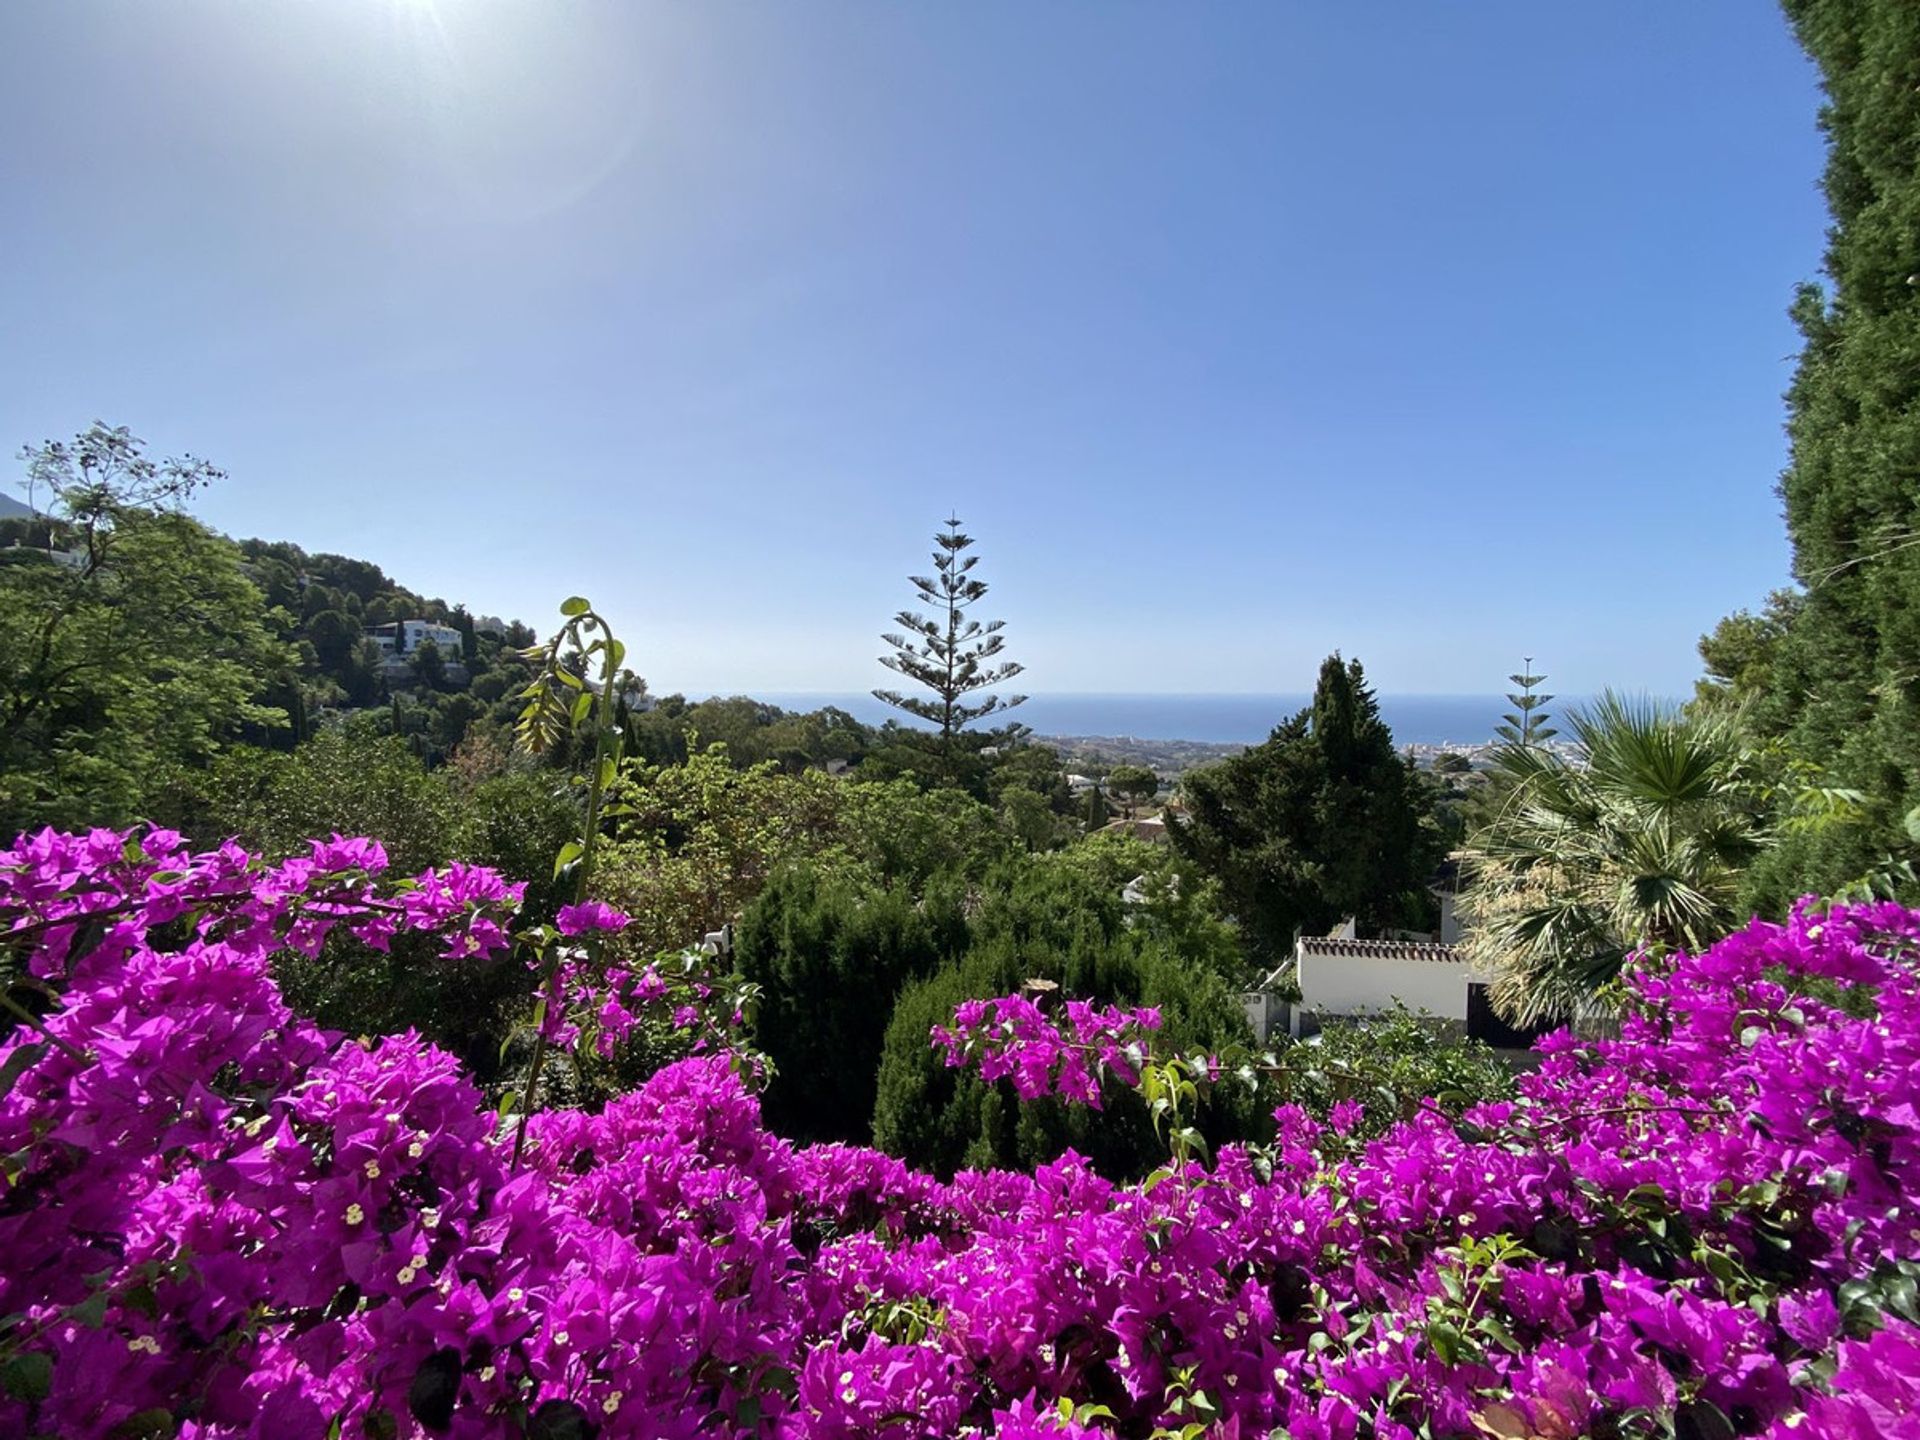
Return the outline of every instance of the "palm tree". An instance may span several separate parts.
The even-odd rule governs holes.
[[[1512,1022],[1534,1024],[1604,1014],[1610,1007],[1605,992],[1631,956],[1702,948],[1737,924],[1737,892],[1743,869],[1766,841],[1760,791],[1735,713],[1696,714],[1608,693],[1589,708],[1567,716],[1574,741],[1571,754],[1531,745],[1505,745],[1496,758],[1496,776],[1506,784],[1503,803],[1462,852],[1471,884],[1462,902],[1467,958],[1476,970],[1491,976],[1493,1005]]]

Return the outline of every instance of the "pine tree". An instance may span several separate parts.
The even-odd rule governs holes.
[[[950,751],[956,736],[971,722],[1024,703],[1025,695],[1002,698],[990,693],[970,702],[966,697],[1016,677],[1025,668],[1017,662],[992,663],[1004,648],[1003,621],[981,621],[967,617],[968,610],[985,596],[989,586],[971,575],[980,557],[964,554],[975,542],[961,531],[957,516],[935,537],[934,576],[909,577],[931,616],[904,609],[894,617],[901,630],[881,637],[896,652],[879,662],[932,692],[931,698],[878,689],[872,692],[878,699],[937,726],[943,747]]]
[[[1524,747],[1538,746],[1559,733],[1545,723],[1549,717],[1545,707],[1554,697],[1549,694],[1536,694],[1534,689],[1548,677],[1532,674],[1532,657],[1524,657],[1522,672],[1508,677],[1519,689],[1518,693],[1508,693],[1506,697],[1516,710],[1503,716],[1504,723],[1495,728],[1497,737],[1509,745]]]
[[[1175,846],[1219,884],[1256,964],[1270,967],[1291,952],[1296,931],[1320,934],[1348,915],[1372,932],[1425,920],[1429,902],[1423,888],[1439,856],[1439,833],[1430,822],[1431,801],[1394,745],[1359,663],[1331,656],[1323,663],[1312,704],[1276,727],[1267,741],[1217,765],[1191,772],[1182,780],[1188,815],[1169,823]]]

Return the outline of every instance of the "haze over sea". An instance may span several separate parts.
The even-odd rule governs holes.
[[[1126,737],[1144,740],[1182,740],[1215,743],[1256,743],[1265,739],[1272,728],[1310,702],[1307,693],[1235,694],[1129,694],[1062,693],[1033,695],[1011,715],[1040,735]],[[1378,696],[1379,707],[1398,744],[1478,744],[1489,740],[1510,703],[1501,695],[1402,695]],[[755,697],[789,710],[805,711],[833,705],[868,723],[877,724],[901,714],[866,693],[756,693]],[[1580,697],[1556,697],[1549,708],[1558,715]]]

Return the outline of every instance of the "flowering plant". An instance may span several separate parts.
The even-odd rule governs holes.
[[[945,1051],[949,1067],[976,1063],[984,1080],[1010,1078],[1022,1099],[1053,1093],[1100,1109],[1101,1077],[1109,1074],[1132,1086],[1146,1063],[1148,1037],[1162,1026],[1161,1014],[1153,1006],[1132,1010],[1096,1006],[1084,1000],[1066,1000],[1058,1019],[1043,1013],[1038,1002],[1025,994],[990,1000],[970,1000],[957,1007],[953,1028],[935,1027],[933,1043]]]
[[[600,1109],[549,1108],[506,1125],[452,1058],[413,1035],[341,1038],[288,1011],[270,967],[305,963],[337,925],[376,945],[405,929],[437,936],[451,964],[496,964],[509,946],[517,886],[469,866],[391,881],[377,842],[336,837],[277,864],[228,845],[197,854],[167,831],[27,836],[0,854],[0,943],[16,968],[0,1077],[0,1434],[91,1437],[588,1436],[939,1437],[972,1429],[1002,1437],[1204,1435],[1322,1440],[1630,1435],[1905,1436],[1920,1428],[1920,1230],[1908,1197],[1920,1191],[1920,914],[1888,905],[1802,909],[1639,975],[1619,1040],[1551,1039],[1514,1097],[1456,1113],[1430,1104],[1364,1142],[1282,1105],[1272,1146],[1182,1156],[1141,1186],[1108,1183],[1072,1154],[1033,1175],[965,1172],[946,1185],[867,1149],[793,1146],[764,1130],[752,1090],[724,1050],[679,1061]],[[966,1008],[939,1044],[1024,1086],[1091,1098],[1088,1077],[1214,1079],[1208,1057],[1154,1058],[1152,1016],[1027,997]],[[586,907],[538,939],[542,983],[580,988],[555,1014],[609,1001],[579,951],[618,931],[618,913]],[[651,1004],[644,966],[623,976],[618,1004]]]

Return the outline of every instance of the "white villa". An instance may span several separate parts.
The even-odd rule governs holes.
[[[464,641],[461,632],[453,626],[421,619],[410,619],[369,626],[365,634],[381,649],[384,667],[390,677],[406,672],[415,653],[424,642],[431,641],[455,675],[462,672],[464,660]]]
[[[1258,989],[1243,996],[1249,1021],[1262,1042],[1280,1029],[1297,1038],[1315,1033],[1326,1020],[1350,1020],[1392,1011],[1397,1005],[1450,1025],[1498,1047],[1525,1047],[1535,1037],[1510,1028],[1495,1015],[1487,998],[1488,976],[1474,972],[1455,943],[1460,935],[1451,893],[1441,893],[1441,930],[1439,935],[1383,939],[1359,939],[1352,919],[1328,936],[1298,936],[1293,957],[1274,971]],[[1300,999],[1290,1003],[1281,999],[1290,980]]]

